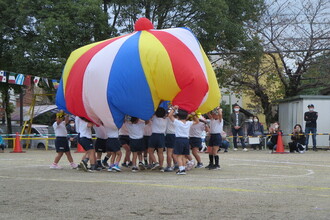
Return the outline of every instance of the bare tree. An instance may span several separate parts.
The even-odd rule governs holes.
[[[324,85],[327,83],[324,78],[316,79],[309,81],[304,77],[315,60],[325,52],[330,50],[330,2],[327,0],[287,0],[283,1],[273,1],[267,5],[264,15],[258,23],[248,26],[257,33],[262,41],[263,48],[271,58],[276,68],[276,72],[280,79],[284,87],[284,93],[286,97],[294,96],[299,94],[306,89]]]

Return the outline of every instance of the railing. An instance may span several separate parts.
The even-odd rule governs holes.
[[[13,142],[13,149],[15,146],[15,140],[17,136],[21,139],[19,140],[45,140],[45,149],[48,150],[49,148],[49,140],[55,140],[55,134],[46,134],[42,135],[36,134],[18,134],[20,135],[14,134],[1,134],[0,136],[2,136],[4,140],[11,141]],[[239,138],[258,137],[266,140],[266,139],[270,137],[271,136],[276,135],[278,134],[265,134],[267,135],[249,136],[237,136],[235,137]],[[330,133],[316,133],[315,135],[326,135],[330,135]],[[71,137],[75,137],[78,135],[76,134],[68,134],[68,138]],[[282,134],[282,136],[293,136],[293,134]],[[315,134],[314,133],[310,133],[308,134],[299,134],[302,135],[308,135],[310,136]],[[227,136],[227,138],[232,139],[236,136]],[[264,146],[266,149],[266,141],[263,142],[265,142],[265,146]],[[94,136],[93,139],[96,139],[95,135],[92,136]],[[28,147],[27,145],[26,149]]]

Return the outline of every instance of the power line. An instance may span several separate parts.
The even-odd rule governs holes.
[[[325,48],[323,49],[312,49],[308,50],[304,49],[298,50],[276,50],[262,51],[265,53],[289,53],[306,52],[315,52],[330,51],[330,48]],[[240,50],[242,51],[238,51],[222,52],[210,52],[206,54],[208,55],[231,55],[240,54],[248,51]]]

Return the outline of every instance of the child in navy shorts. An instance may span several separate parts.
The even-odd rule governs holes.
[[[189,143],[189,131],[194,122],[192,121],[187,121],[188,113],[187,111],[178,108],[178,106],[174,106],[171,110],[168,117],[169,117],[174,124],[175,126],[175,137],[176,135],[175,141],[174,154],[178,156],[177,157],[179,167],[179,171],[176,173],[179,175],[184,175],[186,174],[185,165],[186,160],[186,156],[190,154]],[[174,111],[176,110],[179,112],[176,114],[178,118],[177,120],[174,116]]]
[[[111,171],[121,172],[121,167],[120,169],[119,165],[122,155],[122,153],[120,147],[121,146],[120,143],[118,136],[118,130],[116,126],[114,125],[111,127],[105,127],[105,128],[107,135],[108,138],[106,144],[106,150],[111,153],[111,158],[110,165],[108,169],[109,173]]]
[[[209,129],[205,121],[200,120],[196,117],[197,120],[195,124],[192,125],[190,129],[189,142],[191,147],[192,153],[197,161],[197,164],[195,168],[202,168],[203,166],[203,162],[202,164],[201,159],[198,153],[199,150],[202,146],[202,137],[203,131],[209,132]]]
[[[107,167],[103,166],[103,165],[101,161],[102,153],[105,153],[106,151],[106,147],[107,137],[108,139],[105,129],[106,128],[102,125],[98,126],[94,125],[94,129],[96,137],[97,138],[95,142],[96,160],[96,165],[98,169],[104,169]]]
[[[125,117],[125,121],[122,126],[119,130],[119,140],[121,145],[124,149],[125,151],[125,155],[124,160],[122,164],[122,166],[128,167],[132,166],[132,163],[130,157],[131,154],[130,147],[128,131],[126,126],[127,124],[128,123],[126,118]]]
[[[172,164],[172,159],[176,164],[176,161],[173,154],[173,151],[175,143],[175,127],[172,121],[167,117],[167,123],[165,139],[166,153],[167,162],[167,166],[164,170],[164,172],[171,172],[173,171]]]
[[[142,153],[144,152],[145,148],[143,137],[145,122],[135,117],[131,117],[131,123],[128,123],[127,126],[130,139],[130,145],[131,151],[133,154],[132,162],[133,166],[132,168],[132,172],[136,172],[139,170],[137,166],[137,159],[139,153],[141,156],[140,163],[139,161],[139,166],[140,170],[144,170],[144,164],[142,163]]]
[[[222,108],[221,110],[218,106],[215,110],[208,114],[208,116],[210,119],[210,135],[211,133],[210,139],[208,144],[211,148],[211,152],[209,152],[209,164],[206,168],[210,169],[211,170],[215,170],[220,169],[218,151],[221,145],[222,141],[221,133],[222,129]]]
[[[76,116],[75,121],[77,126],[78,138],[78,142],[83,148],[86,152],[86,154],[82,159],[80,166],[84,171],[88,172],[95,172],[93,171],[97,170],[96,163],[95,149],[94,148],[92,138],[92,131],[93,123],[86,119]],[[87,164],[88,160],[90,161],[90,165],[91,165],[90,169],[87,168]]]
[[[67,133],[66,124],[69,120],[69,118],[67,114],[66,117],[64,113],[65,112],[61,111],[60,112],[56,114],[56,122],[54,122],[53,126],[55,133],[56,138],[55,143],[55,144],[57,155],[55,158],[53,163],[50,167],[50,169],[62,169],[62,167],[58,165],[58,163],[63,155],[65,153],[69,162],[70,162],[70,166],[74,169],[78,167],[77,166],[73,161],[72,155],[71,155],[67,137]]]
[[[165,147],[165,133],[166,129],[167,121],[165,117],[166,116],[166,112],[164,108],[160,107],[158,107],[153,117],[152,118],[152,134],[150,138],[148,150],[150,161],[149,160],[150,164],[152,170],[159,168],[163,173],[164,169],[163,166],[164,158],[163,151]],[[155,148],[157,151],[158,159],[158,163],[154,154]]]
[[[145,150],[143,155],[144,159],[144,164],[147,168],[148,164],[148,148],[150,137],[152,133],[152,127],[151,129],[152,122],[150,119],[147,124],[146,122],[146,124],[144,130],[144,135],[143,139],[144,139]],[[150,159],[149,160],[150,162]]]

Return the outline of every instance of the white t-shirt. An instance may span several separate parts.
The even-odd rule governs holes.
[[[167,124],[167,120],[163,118],[158,118],[160,117],[153,116],[152,119],[152,126],[151,124],[152,129],[152,133],[166,134],[165,133]]]
[[[93,127],[94,127],[95,133],[97,138],[103,139],[107,139],[108,137],[104,126],[100,125],[98,128],[95,124]]]
[[[149,123],[145,125],[144,132],[144,136],[151,136],[152,132],[152,126],[151,128],[152,124],[152,121],[149,121]]]
[[[186,121],[186,123],[183,123],[182,121],[175,119],[173,123],[174,123],[175,127],[175,136],[178,137],[189,138],[189,133],[191,125],[192,127],[193,121]]]
[[[223,130],[223,120],[222,118],[221,123],[219,120],[211,119],[210,122],[210,133],[213,134],[220,134]]]
[[[63,121],[59,124],[56,123],[58,122],[54,122],[53,127],[55,132],[55,136],[58,137],[67,137],[67,132],[66,125],[65,121]]]
[[[170,120],[171,119],[167,117],[167,121],[166,134],[175,134],[175,127],[174,123]]]
[[[203,134],[203,130],[204,132],[205,130],[206,125],[204,123],[200,122],[197,123],[192,125],[190,129],[190,135],[188,136],[193,137],[202,138]]]
[[[143,138],[144,129],[145,125],[145,122],[141,120],[138,121],[138,122],[134,124],[132,123],[127,123],[127,125],[126,125],[128,130],[129,136],[132,139],[139,139]]]
[[[92,137],[92,131],[90,127],[87,127],[88,123],[88,122],[85,121],[78,117],[76,117],[77,132],[78,131],[80,135],[80,138],[85,137],[91,139]]]
[[[125,121],[122,126],[119,130],[119,135],[128,135],[128,133],[127,126],[126,126],[128,122],[126,121]]]
[[[114,127],[104,127],[108,138],[118,138],[119,134],[119,132],[116,126],[112,126]]]

